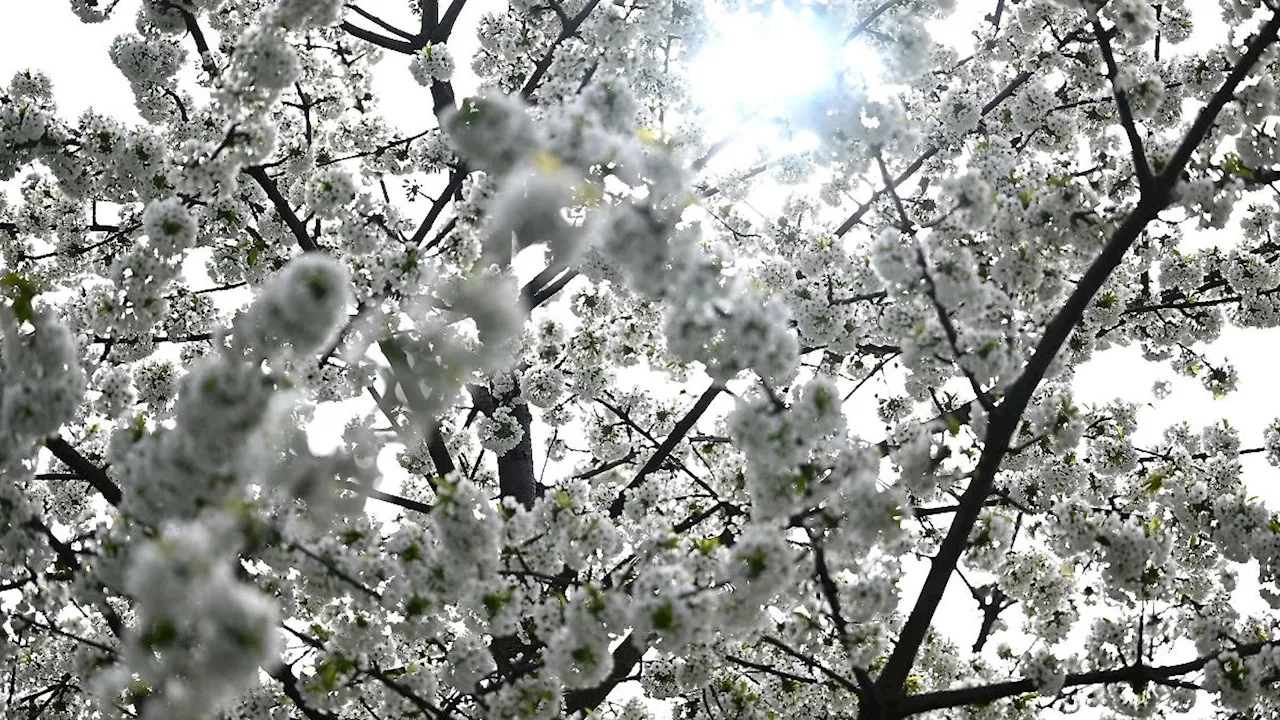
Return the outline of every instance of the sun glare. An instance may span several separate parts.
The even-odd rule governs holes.
[[[690,61],[690,87],[702,107],[703,118],[713,136],[736,131],[759,141],[769,118],[814,95],[841,76],[869,84],[873,80],[878,63],[874,51],[857,40],[850,42],[808,7],[786,7],[777,2],[751,11],[710,13],[709,27],[715,28],[715,35]],[[778,141],[776,129],[769,140]]]

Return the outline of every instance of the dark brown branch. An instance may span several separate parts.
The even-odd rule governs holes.
[[[373,14],[354,4],[348,3],[346,6],[363,18],[373,23],[386,32],[396,35],[406,40],[411,41],[415,39],[415,35],[407,31],[401,29]]]
[[[573,477],[576,479],[588,479],[595,477],[621,465],[626,464],[635,459],[636,455],[634,450],[623,457],[603,464],[592,469],[578,474]]]
[[[53,454],[93,488],[112,506],[118,506],[122,500],[122,490],[107,475],[104,470],[86,458],[60,436],[56,435],[46,439],[44,444]]]
[[[354,37],[392,51],[404,54],[412,54],[422,48],[416,46],[416,42],[411,40],[402,40],[385,36],[355,25],[348,21],[343,21],[340,26],[343,30]]]
[[[903,203],[891,181],[890,174],[881,154],[876,153],[876,161],[900,220],[902,232],[912,238],[916,247],[915,258],[925,284],[925,292],[931,301],[954,357],[954,365],[968,381],[980,405],[989,413],[993,408],[992,401],[977,379],[962,363],[963,353],[959,345],[958,332],[947,309],[939,298],[936,284],[929,270],[927,259]]]
[[[187,8],[175,3],[167,3],[168,7],[177,10],[183,17],[185,28],[191,36],[199,54],[203,68],[212,78],[217,76],[221,73],[213,60],[208,43],[199,25],[198,18]]]
[[[522,307],[531,308],[536,307],[535,299],[539,294],[543,293],[545,289],[555,278],[563,273],[572,271],[560,264],[551,264],[531,279],[521,288],[520,299]]]
[[[982,108],[979,116],[984,118],[1015,94],[1034,74],[1035,70],[1026,70],[1016,75],[990,100]],[[886,192],[888,188],[877,190],[835,230],[836,237],[842,236],[850,231]],[[913,176],[930,160],[941,152],[941,148],[935,145],[931,145],[889,184],[892,188],[896,188]],[[1079,39],[1081,31],[1075,31],[1064,37],[1057,45],[1060,50],[1071,42]]]
[[[856,26],[852,30],[846,38],[845,43],[849,43],[868,30],[877,19],[896,5],[900,4],[904,0],[887,0],[874,10]]]
[[[281,192],[275,181],[269,176],[264,168],[260,166],[245,167],[243,172],[255,181],[264,191],[272,202],[279,216],[295,237],[300,247],[306,252],[314,252],[319,249],[311,237],[304,225]]]
[[[521,90],[521,98],[530,99],[544,78],[554,59],[556,51],[563,41],[577,33],[582,24],[599,4],[601,0],[588,0],[587,4],[563,26],[558,36],[551,44],[536,65],[533,72]]]
[[[774,666],[750,661],[731,654],[725,654],[725,659],[737,665],[762,672],[799,683],[810,684],[817,684],[819,681],[815,678],[799,675],[782,670]]]
[[[179,343],[211,341],[215,337],[213,332],[203,332],[171,337],[163,336],[152,336],[147,339],[154,343]],[[130,345],[143,342],[143,338],[137,337],[114,338],[99,336],[94,336],[92,342],[96,344],[123,345]]]
[[[268,671],[269,676],[281,684],[283,692],[292,702],[295,707],[309,720],[338,720],[337,716],[310,706],[299,689],[297,678],[288,666],[280,665]]]
[[[404,54],[412,54],[421,50],[431,41],[442,42],[447,40],[448,32],[444,33],[443,37],[436,37],[436,18],[439,4],[434,0],[425,0],[420,2],[421,18],[418,32],[413,34],[395,27],[378,17],[351,4],[346,5],[359,15],[385,31],[397,37],[388,37],[355,25],[345,20],[339,27],[354,37],[392,51]]]
[[[392,367],[392,382],[399,386],[411,410],[430,423],[426,433],[428,451],[438,475],[445,476],[455,471],[455,466],[439,432],[439,426],[428,411],[428,404],[418,384],[412,381],[413,376],[407,356],[394,340],[384,340],[379,342],[379,348]],[[388,387],[388,393],[392,394],[392,389]]]
[[[466,4],[466,0],[452,0],[441,17],[435,35],[434,40],[438,42],[444,42],[450,35],[458,17]]]
[[[949,580],[967,546],[969,534],[984,505],[1025,408],[1056,355],[1080,321],[1090,302],[1149,222],[1170,202],[1171,192],[1195,149],[1204,139],[1218,113],[1280,30],[1280,14],[1273,15],[1250,43],[1242,58],[1196,119],[1172,159],[1109,239],[1101,252],[1082,277],[1069,298],[1047,326],[1023,372],[1011,386],[990,419],[985,444],[972,481],[959,501],[961,506],[935,556],[921,592],[876,683],[884,694],[901,694],[919,648],[923,642]]]
[[[815,571],[821,591],[829,606],[832,618],[842,647],[847,651],[850,646],[850,640],[847,629],[847,623],[843,616],[840,603],[838,590],[826,561],[825,553],[817,536],[817,531],[810,529],[810,536],[815,566]]]
[[[685,415],[677,423],[671,432],[633,479],[618,495],[610,506],[610,516],[614,518],[621,516],[624,507],[627,492],[642,483],[647,476],[657,470],[694,425],[715,398],[725,388],[717,383],[712,383]]]
[[[350,481],[340,481],[340,487],[373,499],[377,500],[406,509],[426,514],[432,512],[432,506],[422,502],[377,490],[362,484]]]
[[[578,277],[579,272],[575,269],[568,269],[553,281],[538,289],[529,299],[529,308],[532,309],[540,306],[552,298],[571,281]]]
[[[953,505],[925,507],[912,507],[910,510],[911,516],[915,518],[926,517],[953,513],[960,509],[960,505],[954,503]],[[1007,504],[1004,500],[998,499],[989,499],[984,504],[985,507],[1001,507]]]
[[[636,645],[633,636],[623,641],[613,653],[613,668],[607,678],[595,687],[569,691],[565,696],[565,716],[571,716],[578,712],[598,707],[619,684],[628,678],[633,668],[640,662],[644,652]]]
[[[903,717],[932,710],[990,703],[1005,698],[1036,692],[1036,686],[1030,679],[1014,681],[907,696],[900,704],[896,716]],[[1154,667],[1138,665],[1066,675],[1064,687],[1090,685],[1127,683],[1139,685],[1149,682],[1160,683],[1201,670],[1216,657],[1217,653],[1176,665]],[[1255,655],[1272,643],[1253,643],[1234,647],[1233,651],[1243,658]]]
[[[454,171],[445,188],[433,203],[426,216],[409,241],[411,245],[425,249],[422,245],[427,235],[440,215],[460,189],[467,173],[466,169],[460,167]]]
[[[1112,87],[1114,100],[1122,127],[1129,143],[1135,172],[1141,189],[1148,187],[1153,179],[1152,174],[1126,93],[1118,84],[1119,71],[1114,56],[1110,40],[1099,21],[1095,18],[1091,23],[1096,40],[1107,68],[1107,77]]]
[[[79,573],[83,568],[74,550],[66,543],[60,540],[46,524],[36,516],[26,521],[28,526],[44,537],[55,554],[57,561],[71,573]],[[125,628],[123,620],[109,604],[105,602],[95,604],[108,627],[116,637],[121,637]],[[93,585],[105,595],[108,590],[100,583],[92,581]]]
[[[511,413],[518,423],[522,431],[521,439],[516,446],[498,458],[499,487],[502,498],[513,498],[526,508],[531,508],[540,492],[536,477],[531,438],[532,418],[527,402],[509,402],[520,393],[517,388],[507,399],[496,399],[489,390],[479,385],[468,385],[474,406],[486,415],[490,417],[502,401],[507,401]]]
[[[847,678],[840,674],[828,668],[814,658],[791,648],[786,644],[774,638],[767,636],[762,636],[762,641],[780,650],[786,654],[800,661],[811,668],[819,671],[842,687],[860,698],[864,695],[863,690]]]
[[[368,674],[377,679],[388,688],[414,705],[422,714],[439,719],[449,718],[453,717],[451,713],[445,713],[405,685],[400,683],[387,672],[376,668],[369,669]]]

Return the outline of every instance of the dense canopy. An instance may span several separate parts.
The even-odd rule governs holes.
[[[57,89],[40,67],[18,70],[0,94],[0,712],[7,718],[426,720],[592,718],[1034,718],[1078,709],[1090,716],[1280,718],[1280,516],[1257,493],[1280,462],[1280,423],[1248,434],[1223,417],[1168,423],[1132,401],[1081,402],[1077,369],[1119,346],[1197,384],[1156,382],[1150,397],[1231,394],[1240,382],[1223,333],[1280,326],[1278,7],[1262,0],[509,0],[69,0],[85,24],[138,18],[107,46],[74,48],[86,63],[111,63],[130,83],[132,112],[61,112]],[[1270,411],[1275,384],[1255,388],[1259,413]],[[0,25],[21,26],[22,3],[7,4]],[[722,45],[750,36],[744,55]]]

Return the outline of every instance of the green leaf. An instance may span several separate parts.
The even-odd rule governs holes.
[[[710,555],[720,544],[719,537],[714,537],[701,538],[694,541],[695,548],[703,555]]]
[[[767,571],[766,555],[763,548],[757,548],[745,556],[744,560],[747,566],[748,578],[754,580],[762,576]]]
[[[12,308],[19,322],[29,322],[34,316],[32,301],[39,291],[34,281],[13,271],[5,274],[0,280],[0,284],[13,301]]]
[[[165,621],[161,621],[152,624],[139,639],[141,645],[148,650],[162,649],[172,644],[178,636],[176,627],[172,623]]]
[[[1030,188],[1026,188],[1018,193],[1017,197],[1024,209],[1028,208],[1034,198],[1034,189]]]
[[[562,489],[556,492],[554,496],[557,506],[561,510],[568,510],[572,508],[574,504],[572,496],[564,490]]]
[[[316,667],[316,676],[324,690],[329,691],[336,689],[339,676],[354,668],[354,662],[341,654],[324,659]]]
[[[145,412],[140,412],[134,419],[131,428],[131,438],[134,442],[138,442],[146,434],[146,427],[147,417]]]
[[[1255,179],[1255,173],[1244,165],[1241,156],[1234,153],[1229,153],[1224,156],[1222,164],[1222,168],[1228,176],[1239,177],[1251,181]]]
[[[492,593],[485,595],[482,599],[486,612],[492,620],[510,600],[513,596],[513,590],[509,588],[496,593]]]
[[[948,413],[945,416],[945,420],[948,431],[950,435],[955,436],[959,434],[961,428],[961,424],[958,418],[954,414]]]
[[[674,610],[671,602],[668,601],[651,613],[651,620],[653,628],[657,630],[671,630],[674,626]]]
[[[414,594],[405,605],[405,615],[408,617],[417,617],[425,614],[431,605],[430,601],[420,595]]]
[[[403,562],[412,562],[421,557],[421,547],[416,543],[411,543],[410,545],[400,552],[400,557]]]
[[[1163,481],[1171,476],[1162,470],[1151,475],[1144,481],[1142,486],[1146,495],[1154,495],[1162,489]]]

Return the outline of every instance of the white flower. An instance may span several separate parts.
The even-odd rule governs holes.
[[[133,404],[135,396],[127,366],[116,367],[102,367],[94,375],[93,384],[100,393],[97,405],[102,413],[111,418],[117,417]]]
[[[147,38],[134,34],[127,34],[116,37],[109,52],[112,61],[127,79],[132,83],[165,83],[180,69],[186,53],[180,44],[174,40],[163,36]]]
[[[103,22],[108,16],[109,9],[115,6],[103,4],[100,0],[71,0],[71,7],[72,10],[82,22],[93,24]]]
[[[1266,449],[1266,458],[1268,463],[1274,466],[1280,467],[1280,420],[1276,420],[1267,426],[1264,432],[1264,445]]]
[[[337,217],[345,207],[356,199],[358,188],[350,173],[336,166],[329,166],[318,171],[313,175],[307,185],[307,202],[318,216],[325,218]]]
[[[498,174],[505,173],[522,159],[535,152],[539,147],[538,132],[520,100],[504,95],[494,95],[464,101],[462,107],[448,119],[445,128],[456,149],[462,156],[481,169]]]
[[[610,650],[610,637],[599,619],[582,609],[581,603],[570,607],[566,614],[566,622],[553,632],[543,656],[546,667],[569,688],[581,688],[592,687],[602,682],[613,668],[613,660]]]
[[[143,228],[156,252],[167,259],[189,248],[194,244],[198,228],[195,220],[179,198],[171,197],[152,201],[143,212]]]
[[[1132,47],[1141,45],[1149,41],[1155,34],[1159,25],[1155,10],[1147,0],[1115,0],[1106,6],[1106,12],[1116,25],[1119,39],[1125,44]]]
[[[466,693],[472,692],[477,681],[496,669],[496,665],[487,645],[476,635],[466,634],[455,640],[448,653],[448,682],[460,691]]]
[[[79,364],[77,348],[68,330],[45,308],[35,308],[27,322],[35,329],[30,332],[18,324],[13,308],[0,305],[0,329],[3,343],[0,347],[0,434],[0,471],[10,470],[10,464],[22,461],[34,450],[36,439],[52,433],[73,417],[85,391],[85,380]]]
[[[921,277],[916,250],[897,228],[887,227],[880,231],[871,248],[871,261],[876,274],[887,287],[899,292],[911,289]]]
[[[521,387],[524,398],[533,405],[544,408],[551,407],[563,393],[565,381],[564,373],[558,368],[550,365],[539,364],[530,368],[524,375],[521,381]]]
[[[744,529],[729,554],[725,566],[726,579],[734,589],[725,597],[726,611],[732,616],[738,616],[740,622],[750,623],[756,620],[760,608],[769,602],[792,578],[795,568],[795,553],[789,548],[784,530],[772,525],[754,524]]]
[[[186,31],[186,21],[182,11],[183,9],[171,0],[144,0],[140,21],[145,21],[161,32],[169,34],[176,34]],[[92,4],[102,5],[104,0],[98,0]]]
[[[318,253],[308,253],[295,258],[263,290],[246,317],[245,333],[249,338],[269,339],[279,343],[287,343],[301,353],[309,353],[323,347],[343,320],[350,297],[350,281],[346,270],[334,259]]]
[[[288,29],[299,29],[327,27],[338,22],[343,8],[343,0],[278,0],[274,12],[273,20],[281,26]]]
[[[289,87],[299,75],[300,69],[298,56],[284,32],[262,28],[245,36],[236,56],[238,65],[244,73],[248,82],[252,86],[271,91],[277,91]]]
[[[490,350],[516,336],[525,318],[519,304],[519,292],[514,279],[511,275],[489,272],[482,272],[461,279],[451,288],[450,301],[455,310],[475,323],[481,343]],[[496,360],[497,356],[491,356],[487,360]]]
[[[498,193],[491,201],[485,226],[486,261],[508,264],[515,253],[534,244],[547,244],[557,262],[569,262],[575,257],[583,234],[580,228],[570,225],[563,215],[564,208],[572,203],[574,177],[559,167],[559,162],[543,154],[540,163],[521,164],[506,176]]]
[[[1210,691],[1218,693],[1221,704],[1228,709],[1244,710],[1252,707],[1262,687],[1264,667],[1259,667],[1256,658],[1243,659],[1235,652],[1228,651],[1222,653],[1206,665],[1204,671],[1204,688]]]
[[[483,418],[477,423],[477,431],[482,446],[500,456],[504,455],[518,445],[523,438],[525,432],[509,407],[498,407],[493,412],[491,416]]]
[[[1038,694],[1043,697],[1052,697],[1057,695],[1063,688],[1066,678],[1066,673],[1058,659],[1044,649],[1040,649],[1033,655],[1028,656],[1022,663],[1022,672],[1027,679],[1031,680]]]
[[[256,685],[259,666],[275,659],[279,640],[276,629],[278,610],[264,595],[235,579],[232,568],[234,555],[223,534],[227,528],[226,518],[215,516],[205,520],[166,526],[159,538],[141,544],[131,555],[125,577],[125,588],[133,598],[137,622],[126,642],[123,656],[126,667],[159,692],[147,709],[146,718],[193,717]]]
[[[141,364],[135,368],[134,383],[138,397],[138,402],[145,403],[153,410],[160,410],[167,406],[172,398],[177,386],[176,369],[173,363],[168,361],[158,361]]]
[[[1218,366],[1208,367],[1204,372],[1201,378],[1202,385],[1213,394],[1215,398],[1224,396],[1237,389],[1239,377],[1235,367],[1227,363],[1223,363]]]
[[[451,79],[454,71],[454,63],[447,47],[443,44],[437,44],[427,43],[412,59],[410,65],[410,72],[417,83],[425,87],[430,87],[435,81],[446,82]]]

